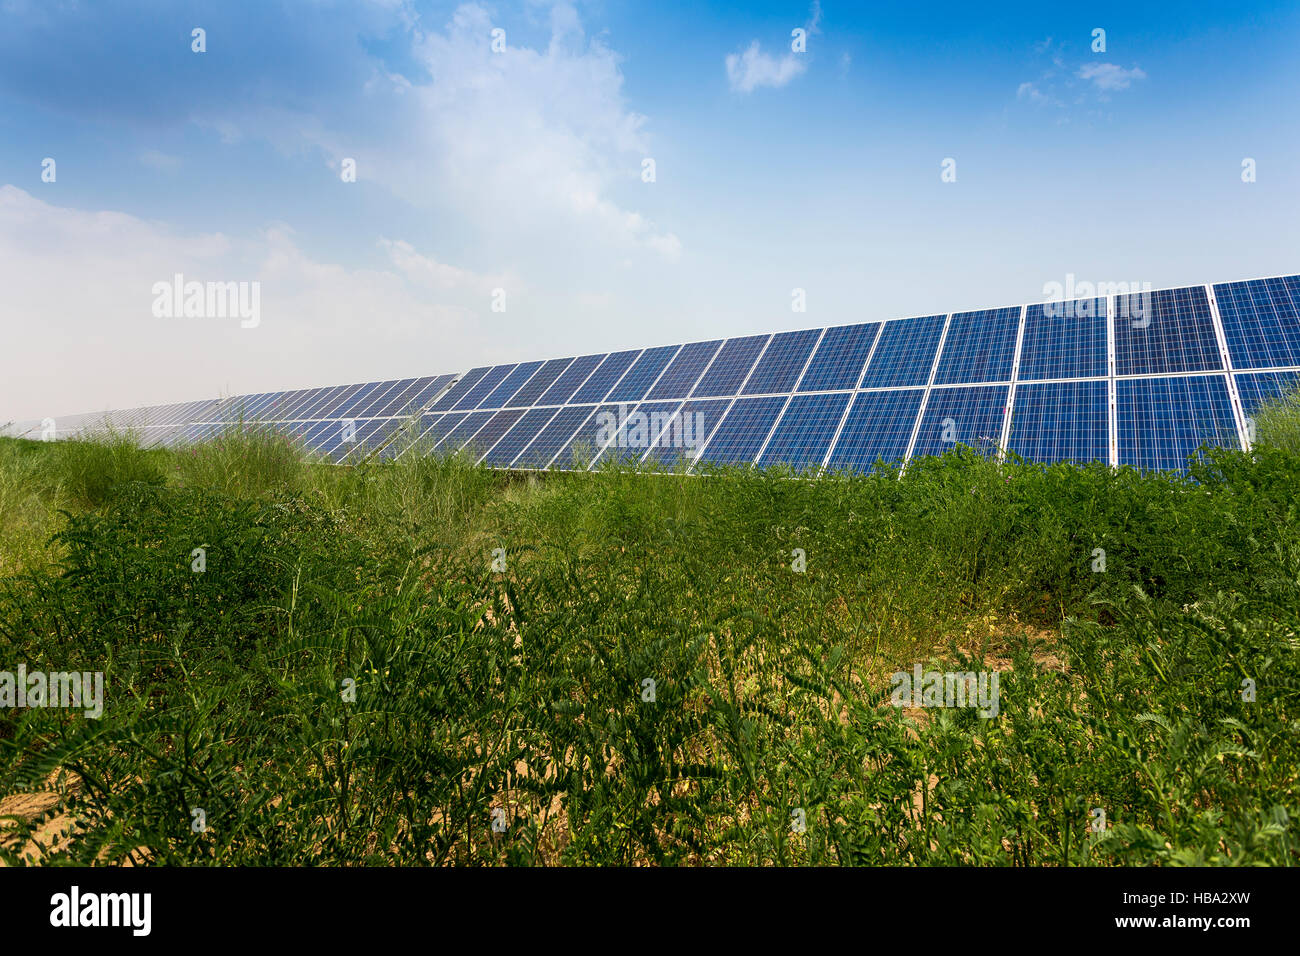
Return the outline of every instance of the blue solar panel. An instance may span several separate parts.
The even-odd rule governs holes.
[[[860,388],[890,388],[927,384],[946,317],[942,315],[889,321],[885,323],[861,384]]]
[[[570,404],[582,404],[601,401],[642,353],[640,349],[609,354],[599,366],[569,400]]]
[[[539,398],[535,404],[542,405],[564,404],[569,401],[577,390],[597,368],[606,356],[603,354],[579,356],[571,364]]]
[[[952,314],[934,382],[938,384],[965,384],[1010,381],[1021,312],[1019,306]]]
[[[1263,403],[1272,400],[1285,393],[1295,390],[1300,383],[1300,372],[1282,372],[1239,373],[1234,376],[1237,389],[1245,414],[1253,415]]]
[[[359,390],[348,397],[335,408],[330,417],[341,418],[355,417],[354,410],[367,402],[375,391],[382,383],[375,382],[363,385]]]
[[[1225,377],[1221,374],[1170,378],[1121,380],[1117,382],[1117,429],[1119,464],[1145,469],[1183,469],[1189,456],[1203,443],[1237,445],[1238,439]]]
[[[480,459],[524,414],[524,409],[510,409],[497,412],[471,437],[463,447],[470,457],[475,460]]]
[[[721,347],[722,339],[684,345],[647,397],[652,400],[676,398],[684,398],[689,395],[700,376]]]
[[[679,399],[663,402],[644,402],[635,409],[623,412],[620,416],[619,427],[594,462],[593,466],[609,463],[631,464],[640,460],[654,441],[670,424],[683,403]]]
[[[516,457],[541,431],[557,414],[558,408],[531,408],[489,449],[482,459],[484,464],[502,467],[510,465]]]
[[[774,336],[744,386],[743,393],[749,395],[788,392],[794,388],[821,333],[818,329],[780,333]]]
[[[1299,277],[1247,281],[1214,285],[1214,292],[1231,360],[1235,369],[1300,366],[1300,300],[1297,296]]]
[[[431,410],[436,411],[447,411],[453,409],[471,388],[475,386],[490,369],[490,367],[478,367],[471,370],[448,390],[434,405]]]
[[[832,470],[845,469],[869,472],[878,459],[890,464],[902,460],[905,455],[924,393],[922,389],[864,392],[857,395],[844,422],[839,438],[834,444],[826,466]]]
[[[571,357],[547,361],[535,374],[511,399],[510,405],[518,407],[536,404],[538,399],[547,390],[573,361]]]
[[[866,323],[856,325],[835,327],[827,329],[798,387],[798,391],[826,391],[855,388],[860,379],[871,350],[880,332],[881,323]]]
[[[777,397],[741,398],[734,402],[703,450],[698,462],[719,465],[751,463],[763,445],[787,398]]]
[[[749,374],[770,336],[759,335],[728,340],[691,394],[695,397],[729,396],[735,394]]]
[[[602,405],[594,408],[569,440],[565,442],[550,467],[555,469],[584,470],[602,450],[611,438],[620,421],[621,405]]]
[[[320,418],[331,417],[339,406],[358,392],[364,386],[358,385],[351,385],[346,387],[337,394],[329,398],[316,412],[313,417]]]
[[[475,411],[466,414],[462,420],[449,430],[445,434],[435,447],[434,451],[440,454],[453,454],[460,451],[475,433],[479,431],[492,417],[495,413],[488,411]]]
[[[1009,387],[1004,385],[933,388],[930,392],[911,457],[943,454],[960,444],[985,452],[995,453],[1000,443]]]
[[[1116,296],[1115,323],[1116,375],[1146,375],[1191,371],[1221,369],[1222,363],[1206,293],[1203,286]]]
[[[479,409],[483,400],[496,389],[507,376],[517,368],[516,364],[494,366],[488,370],[477,383],[467,390],[464,395],[454,406],[455,410]]]
[[[1100,377],[1108,375],[1107,348],[1107,308],[1105,299],[1097,298],[1029,305],[1026,310],[1025,324],[1018,381],[1066,378]]]
[[[354,417],[362,417],[366,418],[379,417],[389,414],[386,410],[391,404],[397,404],[415,383],[415,378],[391,382],[386,388],[377,389],[370,399],[356,409]]]
[[[851,396],[848,392],[835,394],[799,395],[792,397],[759,460],[760,465],[788,464],[797,470],[802,470],[810,466],[820,467],[835,435]]]
[[[574,437],[579,427],[592,413],[594,406],[569,406],[559,410],[557,414],[525,449],[513,463],[514,468],[545,468],[562,448],[566,446]]]
[[[606,398],[611,402],[636,402],[642,399],[681,347],[673,345],[647,349],[637,360],[623,377],[614,387]]]
[[[408,406],[417,410],[428,408],[433,400],[447,385],[455,377],[451,375],[441,375],[434,377],[420,380],[421,384],[408,398]]]
[[[520,404],[513,401],[513,397],[536,373],[543,363],[539,361],[533,361],[520,364],[512,369],[510,373],[503,378],[500,383],[483,397],[477,407],[481,409],[506,407]]]
[[[1108,383],[1104,380],[1077,381],[1019,384],[1016,389],[1007,449],[1027,460],[1048,463],[1068,460],[1083,463],[1091,461],[1109,462]]]
[[[671,422],[660,434],[647,452],[643,461],[649,464],[668,469],[688,466],[697,456],[701,447],[715,428],[731,403],[729,399],[694,399],[685,403]]]

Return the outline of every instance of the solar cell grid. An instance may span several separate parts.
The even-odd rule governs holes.
[[[515,364],[493,366],[472,386],[454,406],[454,410],[462,410],[480,408],[482,401],[518,366]]]
[[[573,438],[578,428],[590,415],[595,406],[568,406],[558,410],[555,416],[527,446],[513,462],[513,466],[519,468],[545,468],[560,450],[564,446]]]
[[[606,356],[602,354],[579,356],[572,363],[537,400],[536,404],[541,405],[563,404],[569,401],[581,385],[590,377]]]
[[[680,346],[663,346],[646,350],[631,367],[608,394],[607,400],[611,402],[636,402],[643,398],[680,349]]]
[[[1207,295],[1203,286],[1116,296],[1115,322],[1116,375],[1148,375],[1221,369],[1222,361],[1214,329]]]
[[[436,401],[431,410],[436,411],[447,411],[453,409],[471,388],[475,386],[490,369],[490,367],[476,367],[468,372],[447,391],[441,398]]]
[[[1005,385],[937,387],[930,390],[911,456],[941,455],[960,444],[985,452],[995,452],[1001,437],[1009,387]]]
[[[671,423],[683,401],[678,399],[659,402],[643,402],[632,411],[622,411],[618,425],[613,434],[593,463],[593,467],[613,463],[630,464],[640,460],[654,441]]]
[[[878,459],[888,463],[900,461],[905,457],[924,391],[919,389],[864,392],[856,395],[827,460],[827,467],[833,470],[846,469],[861,471],[870,471]]]
[[[542,365],[541,361],[531,361],[517,365],[502,379],[500,383],[483,397],[477,407],[482,409],[507,407],[516,404],[512,400],[514,395],[535,375]]]
[[[703,372],[722,346],[722,340],[691,343],[684,346],[664,372],[648,396],[651,400],[674,398],[685,398],[691,391]]]
[[[752,462],[763,445],[787,399],[780,396],[737,398],[705,446],[696,465],[708,464],[721,465],[742,464]]]
[[[1235,445],[1239,443],[1225,378],[1222,374],[1165,378],[1129,379],[1118,381],[1116,387],[1116,410],[1119,463],[1142,469],[1183,469],[1188,459],[1202,443]]]
[[[1018,380],[1099,377],[1108,375],[1107,352],[1107,307],[1105,299],[1082,299],[1048,304],[1039,303],[1027,306]]]
[[[712,432],[731,403],[729,399],[693,399],[686,402],[656,438],[647,451],[643,461],[665,469],[687,468],[698,455],[704,442]]]
[[[1300,366],[1300,301],[1294,297],[1287,279],[1266,279],[1215,285],[1214,293],[1234,369]]]
[[[515,406],[527,406],[535,404],[540,396],[548,389],[574,360],[571,357],[546,361],[529,381],[512,397],[511,404]]]
[[[1010,381],[1016,341],[1022,308],[1012,307],[952,314],[934,380],[936,384],[963,384]]]
[[[744,385],[743,394],[749,395],[788,392],[794,388],[821,334],[821,330],[812,329],[775,334]]]
[[[529,408],[523,414],[486,453],[481,460],[484,464],[500,467],[508,466],[525,447],[534,439],[556,414],[559,409],[553,408]]]
[[[857,325],[836,327],[827,329],[798,387],[799,391],[824,391],[855,388],[861,376],[871,350],[880,332],[881,323],[866,323]]]
[[[1068,460],[1080,463],[1109,460],[1108,384],[1103,379],[1075,381],[1019,384],[1015,393],[1008,444],[1008,450],[1027,460],[1049,463]]]
[[[802,470],[810,466],[821,466],[851,397],[849,392],[835,394],[797,395],[791,398],[758,461],[760,465],[788,464],[797,470]]]
[[[693,397],[709,397],[734,395],[750,373],[770,336],[766,335],[758,335],[727,340],[710,366],[691,393]]]
[[[609,354],[569,400],[569,404],[582,404],[602,401],[618,381],[627,371],[642,353],[640,349]]]
[[[891,388],[924,385],[928,382],[946,317],[943,314],[885,322],[860,386],[862,388]]]

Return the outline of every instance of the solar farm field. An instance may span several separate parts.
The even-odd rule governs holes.
[[[696,476],[666,474],[613,453],[589,471],[494,469],[481,453],[425,454],[430,435],[406,434],[414,453],[363,458],[345,469],[280,429],[246,424],[142,449],[139,431],[48,442],[0,438],[0,641],[31,677],[80,661],[78,709],[67,707],[68,681],[0,685],[25,700],[0,712],[0,858],[4,863],[381,865],[604,864],[1080,865],[1296,864],[1300,714],[1300,413],[1279,379],[1254,395],[1252,447],[1207,447],[1173,471],[993,455],[962,442],[894,464],[800,476],[779,459],[769,469],[710,464]],[[1092,388],[1057,381],[1017,388],[1042,430],[1063,398],[1092,403]],[[797,411],[821,435],[834,414],[865,435],[847,398],[829,410],[810,398]],[[1191,395],[1134,387],[1122,409]],[[803,456],[812,444],[776,430],[765,446]],[[971,369],[932,369],[965,381]]]

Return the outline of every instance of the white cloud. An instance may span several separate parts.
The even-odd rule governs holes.
[[[275,224],[246,239],[214,234],[183,235],[162,224],[115,212],[90,211],[54,206],[12,185],[0,186],[0,260],[6,263],[6,312],[19,318],[6,325],[6,353],[25,356],[0,380],[0,419],[24,419],[215,396],[225,388],[235,393],[463,370],[477,354],[475,343],[504,332],[505,316],[490,312],[490,289],[504,283],[514,294],[525,287],[508,277],[483,275],[435,260],[400,240],[382,240],[392,267],[352,268],[314,259],[299,248],[290,227]],[[244,330],[236,319],[159,319],[152,315],[153,283],[170,280],[178,272],[188,280],[261,283],[260,325]]]
[[[805,62],[793,53],[788,53],[779,59],[761,51],[759,41],[755,39],[743,54],[730,54],[724,59],[731,91],[749,93],[759,87],[781,88],[806,70]]]
[[[1089,63],[1081,67],[1076,74],[1079,78],[1093,82],[1097,89],[1103,92],[1112,92],[1127,89],[1133,81],[1147,78],[1145,72],[1136,66],[1127,70],[1113,63]]]

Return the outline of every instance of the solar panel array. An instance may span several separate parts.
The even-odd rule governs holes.
[[[1252,415],[1259,403],[1300,381],[1300,275],[934,315],[475,368],[463,375],[255,395],[176,412],[173,421],[157,410],[143,410],[160,444],[207,437],[242,419],[274,422],[332,461],[346,463],[366,457],[462,453],[493,468],[584,470],[617,461],[698,471],[713,465],[746,464],[861,470],[945,451],[958,444],[1041,462],[1071,461],[1178,470],[1201,443],[1249,447]]]

